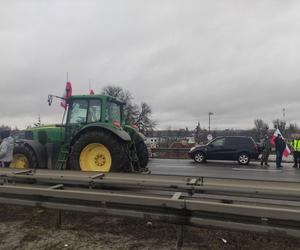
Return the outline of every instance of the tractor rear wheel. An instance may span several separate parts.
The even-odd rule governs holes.
[[[140,141],[134,146],[136,146],[136,150],[139,161],[140,166],[141,168],[145,168],[147,166],[149,159],[148,150],[146,144],[145,145],[144,141]]]
[[[28,145],[23,144],[19,144],[14,147],[13,158],[13,159],[10,165],[10,168],[24,169],[29,168],[37,168],[38,166],[38,161],[34,152]]]
[[[125,171],[129,168],[130,164],[129,157],[126,150],[127,144],[122,141],[112,134],[101,131],[90,131],[80,136],[73,146],[71,151],[70,160],[70,168],[75,170],[108,172],[112,171],[116,172]]]

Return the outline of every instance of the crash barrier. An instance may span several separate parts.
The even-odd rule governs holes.
[[[151,157],[154,158],[159,158],[176,159],[188,159],[188,153],[190,149],[188,148],[151,148]]]
[[[284,236],[300,237],[300,182],[247,180],[205,177],[198,176],[194,177],[132,174],[112,173],[93,173],[69,171],[39,170],[29,170],[17,171],[9,169],[0,169],[0,203],[57,209],[57,224],[61,225],[62,210],[81,211],[116,216],[124,216],[143,219],[147,221],[155,220],[177,224],[177,248],[181,247],[183,243],[183,226],[188,225],[209,228],[217,228],[242,231],[251,231]]]

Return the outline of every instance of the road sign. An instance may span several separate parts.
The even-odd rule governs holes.
[[[208,134],[207,137],[208,142],[209,141],[213,139],[213,138],[212,134]]]

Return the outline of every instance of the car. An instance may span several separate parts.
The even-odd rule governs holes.
[[[244,136],[220,136],[222,137],[217,137],[205,145],[198,145],[191,148],[188,154],[190,158],[191,158],[197,163],[202,163],[207,161],[205,160],[236,160],[239,164],[244,165],[248,165],[251,159],[258,159],[259,153],[258,147],[256,143],[252,137]]]

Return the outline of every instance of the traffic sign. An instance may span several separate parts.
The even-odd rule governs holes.
[[[213,139],[213,138],[212,134],[208,134],[207,137],[208,142],[209,141]]]

